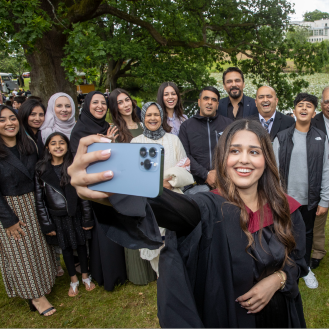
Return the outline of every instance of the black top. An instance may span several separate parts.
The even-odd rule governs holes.
[[[59,165],[52,165],[53,168],[59,180],[61,180],[61,176],[63,165],[63,163]]]
[[[212,161],[214,154],[214,150],[221,135],[225,129],[233,121],[228,118],[222,116],[217,111],[215,117],[207,117],[201,116],[199,112],[191,118],[183,122],[180,128],[179,137],[187,155],[191,162],[191,172],[198,184],[204,184],[207,178],[208,172],[213,169],[212,166]]]
[[[243,118],[243,96],[241,100],[238,104],[238,111],[236,115],[235,117],[233,113],[233,109],[234,109],[232,104],[231,101],[229,103],[227,109],[227,117],[232,120],[234,121]]]
[[[159,269],[160,275],[158,282],[158,314],[161,327],[255,327],[255,318],[242,309],[235,299],[250,290],[257,281],[281,269],[284,253],[283,247],[274,234],[273,225],[264,228],[261,243],[258,239],[258,232],[254,232],[255,248],[251,251],[256,260],[245,251],[248,241],[240,226],[240,210],[221,197],[212,193],[199,193],[190,198],[184,195],[179,195],[165,189],[161,197],[153,199],[147,199],[120,195],[111,197],[110,201],[118,213],[116,218],[111,216],[111,221],[105,221],[101,224],[107,233],[107,237],[128,248],[137,249],[147,247],[154,250],[161,237],[155,225],[155,219],[160,226],[177,232],[166,231],[166,244],[161,253]],[[297,209],[291,216],[293,231],[296,242],[296,249],[289,255],[293,265],[286,264],[283,269],[287,274],[286,286],[281,292],[286,300],[291,327],[305,327],[304,321],[297,280],[309,272],[304,259],[305,249],[305,227],[300,213]]]
[[[9,150],[19,159],[20,159],[20,155],[19,151],[17,147],[17,145],[13,146],[15,147],[8,147]]]
[[[258,113],[258,111],[255,103],[255,99],[254,99],[243,94],[242,102],[243,106],[243,110],[242,112],[243,118],[247,118]],[[228,108],[230,101],[230,97],[226,97],[219,100],[218,112],[225,117],[228,117]]]
[[[328,137],[328,134],[325,123],[324,119],[324,115],[323,112],[321,112],[315,116],[312,120],[311,122],[313,126],[319,129],[325,133]]]
[[[4,228],[7,228],[17,223],[18,219],[5,200],[4,196],[20,196],[34,191],[34,173],[37,160],[37,155],[36,148],[34,153],[30,155],[20,154],[17,155],[18,150],[14,148],[12,149],[8,148],[8,154],[4,159],[0,159],[0,210],[1,208],[0,216],[0,220]]]

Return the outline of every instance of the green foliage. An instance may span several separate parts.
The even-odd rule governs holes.
[[[28,64],[24,55],[23,49],[18,50],[20,51],[16,51],[9,55],[8,56],[7,52],[1,51],[0,54],[0,71],[3,72],[8,73],[12,73],[18,75],[22,74],[24,71],[29,69],[29,68]]]
[[[22,46],[26,52],[43,51],[47,48],[47,56],[51,56],[48,47],[54,34],[59,42],[61,49],[54,56],[63,58],[62,64],[70,81],[75,81],[76,70],[85,72],[89,81],[98,80],[99,86],[111,87],[120,86],[143,92],[149,97],[155,93],[158,83],[171,79],[179,85],[186,98],[195,97],[197,88],[213,83],[208,72],[216,61],[218,70],[230,63],[241,66],[244,71],[251,74],[256,84],[265,83],[277,88],[282,98],[290,102],[292,96],[307,85],[301,75],[320,71],[327,60],[327,47],[320,45],[309,45],[302,34],[289,34],[289,17],[293,12],[292,4],[285,0],[174,0],[133,0],[81,0],[57,2],[46,0],[0,0],[0,46],[9,53]],[[293,83],[282,74],[286,68],[288,58],[293,58],[299,76]],[[35,75],[39,74],[44,77],[43,67],[33,70]],[[53,78],[48,74],[49,83],[56,92],[56,85],[49,80]],[[248,59],[243,62],[238,60],[241,54]],[[64,84],[57,81],[59,87]],[[291,78],[297,77],[292,73]]]
[[[289,41],[302,43],[306,43],[310,34],[309,29],[305,27],[299,26],[291,26],[289,30],[286,35],[286,39]]]
[[[304,21],[315,22],[313,21],[324,19],[329,19],[329,13],[320,11],[321,10],[315,10],[311,12],[307,12],[302,16],[304,17]]]

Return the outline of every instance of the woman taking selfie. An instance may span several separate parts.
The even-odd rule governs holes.
[[[35,207],[34,184],[34,171],[37,160],[37,153],[36,148],[25,132],[14,110],[5,106],[0,106],[0,204],[1,208],[0,219],[0,266],[5,287],[8,297],[18,297],[29,300],[31,311],[37,310],[41,315],[49,316],[56,312],[45,296],[45,294],[49,294],[55,282],[56,272],[55,254],[50,249],[40,228]]]
[[[65,134],[69,139],[72,130],[75,124],[75,105],[73,99],[68,94],[64,93],[56,93],[50,97],[44,122],[40,128],[43,144],[50,134],[56,131]]]
[[[128,92],[122,89],[117,88],[110,93],[109,100],[109,106],[113,122],[118,129],[118,133],[116,138],[116,142],[122,142],[129,143],[133,138],[143,134],[143,129],[135,112],[136,105],[132,100]],[[149,262],[140,258],[139,250],[134,250],[125,248],[125,256],[127,276],[129,281],[137,285],[145,285],[152,281],[156,280],[156,276]]]
[[[63,254],[63,258],[71,280],[68,296],[72,297],[76,296],[78,292],[79,281],[76,275],[73,252],[73,250],[77,250],[82,274],[82,282],[85,286],[87,291],[92,291],[95,287],[88,274],[87,240],[91,238],[91,230],[94,225],[93,212],[89,201],[78,198],[76,191],[70,184],[70,178],[67,173],[67,168],[73,162],[73,157],[69,149],[69,140],[65,135],[59,132],[54,132],[46,139],[44,154],[43,158],[37,163],[35,180],[36,190],[36,203],[38,216],[41,228],[46,237],[48,244],[60,246]]]
[[[157,102],[164,110],[164,114],[163,127],[166,132],[170,132],[175,135],[178,136],[181,124],[189,118],[185,115],[179,90],[176,84],[172,82],[165,82],[160,85],[158,91],[157,98]]]
[[[120,213],[120,222],[125,222],[126,232],[122,231],[121,235],[126,237],[120,241],[134,240],[138,248],[142,248],[146,243],[151,248],[155,248],[161,243],[161,239],[151,232],[141,241],[138,231],[142,225],[153,226],[156,219],[159,225],[173,231],[166,234],[166,246],[161,254],[160,267],[161,274],[158,283],[158,313],[161,327],[170,327],[305,327],[302,304],[297,282],[308,270],[304,259],[305,249],[305,228],[299,209],[299,203],[284,194],[280,180],[270,139],[266,131],[258,122],[243,120],[234,122],[228,126],[219,140],[215,160],[217,179],[217,192],[200,193],[189,197],[165,190],[161,197],[149,200],[144,206],[145,198],[140,198],[140,204],[135,203],[135,211],[132,215],[125,208],[124,201],[116,202],[117,196],[89,190],[86,185],[111,179],[114,174],[110,171],[89,175],[84,170],[91,162],[107,159],[110,155],[100,151],[85,155],[86,145],[101,141],[99,137],[92,137],[82,140],[76,160],[69,169],[73,184],[81,195],[112,206]],[[108,221],[106,225],[112,229],[108,231],[108,236],[120,233],[114,229],[116,224]],[[137,223],[132,222],[129,216],[144,216]],[[133,197],[126,196],[126,203]],[[154,213],[150,213],[150,205]]]
[[[124,248],[108,239],[98,222],[108,217],[108,208],[96,202],[92,202],[92,207],[96,217],[90,245],[90,271],[93,278],[99,285],[103,285],[105,290],[110,291],[114,289],[116,284],[123,284],[126,280],[126,270],[125,263]],[[103,94],[97,91],[89,92],[85,99],[84,105],[78,120],[72,132],[70,142],[70,148],[73,155],[76,154],[80,139],[87,136],[100,134],[105,136],[110,135],[113,141],[117,131],[116,127],[110,128],[109,123],[105,120],[107,111],[107,103]],[[111,140],[104,138],[108,141]]]
[[[28,135],[32,138],[35,143],[37,147],[38,153],[39,158],[42,158],[44,145],[42,140],[40,127],[41,127],[45,120],[45,116],[46,110],[43,104],[36,100],[32,99],[29,99],[23,103],[20,109],[18,114],[25,130]]]

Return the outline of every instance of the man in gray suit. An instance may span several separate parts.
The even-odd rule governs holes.
[[[235,67],[230,67],[225,71],[223,73],[223,84],[224,88],[228,94],[228,97],[221,99],[219,102],[218,112],[223,116],[227,117],[234,121],[242,118],[246,118],[258,113],[255,103],[254,99],[243,94],[243,91],[245,86],[244,81],[244,77],[243,73],[239,68]]]

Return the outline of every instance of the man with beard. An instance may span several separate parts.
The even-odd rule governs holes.
[[[182,123],[180,128],[179,137],[183,145],[191,164],[191,172],[198,185],[205,185],[200,189],[197,187],[189,190],[189,193],[194,194],[191,190],[198,191],[203,191],[207,190],[207,186],[211,188],[215,185],[216,175],[215,171],[212,166],[213,153],[221,134],[232,121],[231,120],[220,115],[217,110],[220,97],[219,91],[213,87],[204,87],[199,94],[198,104],[200,109],[199,112],[192,117]]]
[[[258,110],[258,113],[250,117],[260,122],[270,135],[272,143],[279,132],[288,128],[295,124],[295,120],[290,116],[285,115],[278,111],[276,109],[278,103],[278,99],[275,91],[272,87],[266,86],[261,86],[257,91],[255,103]]]
[[[310,268],[315,269],[319,266],[320,262],[326,254],[325,245],[325,226],[328,215],[328,211],[322,215],[316,217],[314,225],[313,234],[313,252],[311,260]],[[328,141],[329,135],[329,85],[322,92],[321,106],[322,112],[316,115],[311,121],[313,126],[319,129],[325,133]]]
[[[245,86],[244,81],[244,77],[243,73],[239,68],[235,67],[229,67],[223,74],[223,85],[225,89],[229,96],[220,100],[218,109],[220,114],[224,116],[229,118],[234,121],[238,119],[245,118],[258,113],[255,103],[254,99],[243,94],[243,90]]]

